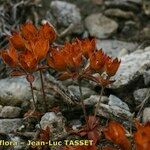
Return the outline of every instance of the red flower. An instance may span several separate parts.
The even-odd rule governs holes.
[[[69,78],[71,76],[75,73],[79,73],[81,68],[81,66],[83,63],[83,59],[80,47],[76,42],[72,42],[74,43],[64,43],[66,44],[62,47],[52,48],[48,58],[48,65],[52,68],[57,70],[58,71],[62,71],[66,72],[65,75],[66,73]]]
[[[106,61],[107,56],[108,55],[104,54],[105,53],[101,50],[97,51],[96,51],[91,54],[90,59],[90,69],[94,71],[95,72],[97,72],[101,74],[104,70],[104,66]]]
[[[53,42],[53,41],[56,37],[56,34],[52,26],[51,26],[47,23],[43,25],[38,29],[30,22],[27,22],[20,27],[20,32],[15,32],[9,37],[9,41],[10,45],[8,49],[1,52],[2,59],[3,59],[5,63],[9,65],[11,67],[17,67],[14,69],[16,69],[12,74],[14,75],[31,74],[39,69],[39,65],[40,61],[46,58],[49,48],[49,44]],[[19,72],[15,71],[18,70],[19,70]]]
[[[36,27],[30,22],[26,22],[26,23],[20,26],[21,35],[24,39],[28,41],[35,40],[36,39],[38,35],[38,31]]]
[[[107,128],[106,126],[104,130],[104,134],[106,138],[106,139],[110,140],[116,144],[118,144],[121,148],[123,150],[130,150],[131,148],[131,144],[127,138],[125,134],[125,130],[123,126],[117,122],[113,121],[111,121],[109,122]]]
[[[25,48],[26,43],[24,39],[23,39],[19,33],[15,32],[11,34],[13,35],[11,36],[10,36],[9,40],[12,45],[13,45],[15,49],[20,50],[24,50]]]
[[[89,58],[91,54],[95,51],[96,47],[96,40],[95,39],[89,40],[90,39],[85,39],[81,41],[77,39],[76,40],[80,46],[81,50],[83,54],[86,58]]]
[[[115,75],[120,65],[121,61],[120,59],[120,62],[117,58],[113,59],[111,57],[107,57],[105,65],[105,70],[108,76],[110,77]]]
[[[18,65],[18,55],[16,50],[11,43],[9,46],[9,49],[5,50],[4,49],[1,53],[2,58],[5,63],[11,67],[17,67]]]
[[[19,55],[19,59],[18,57],[20,68],[21,69],[22,69],[26,72],[28,73],[32,73],[36,71],[38,67],[37,68],[38,63],[37,59],[34,57],[33,52],[29,51],[30,50],[26,50],[24,51],[20,54]]]
[[[134,134],[134,137],[136,145],[136,149],[139,150],[148,150],[150,146],[150,122],[148,122],[144,125],[142,125],[138,122],[136,122],[136,126],[137,130]]]

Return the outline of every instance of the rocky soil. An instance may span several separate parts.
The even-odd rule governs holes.
[[[132,122],[133,117],[137,117],[144,123],[150,120],[150,8],[150,2],[146,0],[66,0],[61,1],[55,0],[44,0],[37,2],[41,5],[39,6],[40,14],[37,10],[38,20],[39,23],[45,20],[47,20],[53,24],[58,32],[58,38],[56,44],[62,44],[66,40],[68,41],[74,38],[79,37],[77,38],[95,37],[97,42],[97,47],[98,49],[102,48],[106,53],[114,57],[119,57],[121,60],[121,65],[115,77],[116,82],[105,89],[100,109],[98,111],[98,115],[105,120],[112,119],[112,118],[122,123],[128,128]],[[3,139],[10,139],[14,141],[26,141],[28,136],[16,134],[19,132],[31,132],[35,133],[36,128],[38,128],[38,122],[34,118],[28,119],[23,118],[24,113],[33,108],[32,104],[33,102],[31,95],[29,86],[24,77],[10,78],[8,75],[9,69],[1,61],[0,66],[0,137]],[[55,79],[53,71],[49,73],[45,73],[46,82],[49,86],[46,87],[48,103],[51,108],[59,105],[61,109],[61,112],[55,112],[51,111],[44,114],[43,115],[40,121],[41,127],[49,126],[53,132],[52,138],[55,139],[62,135],[66,135],[66,131],[64,129],[66,121],[70,125],[72,129],[76,129],[82,125],[83,114],[81,108],[69,104],[75,100],[79,101],[79,90],[76,82],[71,80],[61,82]],[[95,84],[96,83],[84,81],[82,84],[84,102],[85,102],[87,110],[90,113],[94,105],[98,102],[100,91],[100,87]],[[42,96],[40,90],[40,83],[38,75],[36,75],[36,81],[34,82],[36,103],[40,106],[42,105]],[[21,146],[16,146],[15,149],[20,150],[25,149]],[[2,27],[0,24],[0,31],[5,33]],[[1,35],[2,42],[5,40],[4,35]],[[0,43],[2,48],[7,44]],[[26,18],[32,18],[30,15]]]

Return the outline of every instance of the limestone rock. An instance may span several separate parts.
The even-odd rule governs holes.
[[[135,88],[135,83],[138,87],[138,84],[143,84],[142,79],[143,81],[143,75],[145,71],[150,64],[150,51],[138,50],[139,51],[135,51],[135,52],[128,55],[121,57],[121,63],[119,68],[116,74],[115,78],[116,80],[110,87],[114,89],[124,89],[124,90],[128,88],[128,87],[133,88]],[[140,82],[135,82],[138,78],[138,81],[142,81]]]
[[[66,133],[64,130],[65,123],[63,122],[65,121],[62,115],[61,114],[57,114],[53,112],[49,112],[47,113],[43,116],[42,117],[40,122],[42,129],[44,129],[48,126],[50,128],[51,132],[52,139],[56,139],[55,138],[60,136],[61,135]]]
[[[149,85],[150,85],[150,70],[145,70],[143,75],[144,79],[144,82],[146,86]]]
[[[5,118],[18,118],[20,114],[21,110],[19,107],[8,106],[4,106],[2,109],[1,114],[0,112],[0,117]]]
[[[135,91],[134,92],[133,94],[135,99],[135,103],[138,105],[147,97],[148,93],[150,90],[150,89],[146,88],[142,88],[144,89],[139,89]]]
[[[29,84],[24,77],[18,77],[14,78],[7,78],[0,80],[0,104],[5,105],[7,105],[14,106],[19,104],[26,100],[30,100],[31,98],[31,94]]]
[[[82,87],[82,92],[83,98],[87,98],[91,96],[92,95],[96,94],[94,91],[89,88],[86,87]],[[75,94],[77,97],[80,97],[79,87],[77,86],[72,85],[68,87],[69,91],[70,89],[74,95]]]
[[[117,9],[111,8],[109,9],[107,9],[104,13],[105,15],[109,17],[113,17],[125,19],[131,19],[135,18],[135,16],[133,12],[128,11],[124,11],[120,9],[116,8]]]
[[[92,14],[85,19],[85,25],[89,32],[91,36],[98,37],[96,38],[104,39],[109,37],[113,35],[112,34],[116,32],[118,27],[118,24],[113,20],[109,18],[108,18],[102,14],[100,13],[98,14]]]
[[[121,101],[122,100],[117,97],[113,95],[110,95],[109,97],[109,101],[108,105],[112,106],[116,106],[126,110],[129,111],[129,107],[128,106],[125,102]]]
[[[15,130],[21,126],[22,124],[22,119],[0,119],[0,132],[5,133],[10,133],[10,132]]]
[[[78,33],[82,32],[83,28],[81,21],[81,15],[78,7],[75,5],[74,4],[62,1],[56,0],[57,1],[52,1],[50,6],[52,10],[53,14],[56,18],[57,22],[62,26],[67,27],[71,24],[75,25],[74,26],[74,30],[71,31],[74,33]]]
[[[143,123],[149,122],[150,120],[150,107],[146,107],[143,112]]]
[[[120,55],[120,53],[122,49],[126,49],[127,52],[125,53],[130,53],[136,50],[137,44],[138,43],[127,42],[116,40],[96,40],[97,48],[100,49],[102,48],[104,52],[105,52],[109,55],[113,56],[114,57],[118,57],[116,56]]]
[[[96,105],[94,104],[98,103],[99,99],[100,99],[100,95],[91,95],[90,97],[84,100],[84,104],[87,105]],[[109,100],[108,97],[104,96],[102,96],[101,101],[103,103],[108,103]]]

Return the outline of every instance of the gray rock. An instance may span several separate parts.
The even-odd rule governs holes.
[[[131,11],[138,12],[139,11],[139,7],[133,3],[129,3],[128,0],[112,0],[114,1],[110,0],[105,0],[105,6],[109,8],[117,8],[127,11]]]
[[[129,2],[137,4],[142,4],[142,0],[126,0]]]
[[[150,122],[150,107],[146,107],[143,112],[143,117],[142,120],[143,118],[143,123]]]
[[[145,27],[144,27],[140,33],[140,39],[145,40],[149,40],[150,38],[150,25]]]
[[[93,3],[97,5],[102,5],[104,2],[104,0],[92,0]]]
[[[97,48],[100,49],[102,48],[104,52],[105,52],[109,55],[113,56],[114,57],[120,56],[122,54],[120,54],[123,48],[124,49],[126,50],[125,54],[128,53],[130,53],[134,51],[135,50],[136,50],[137,45],[138,47],[137,43],[127,42],[120,41],[116,40],[98,40],[96,41],[97,45]]]
[[[0,119],[0,132],[5,133],[10,133],[10,132],[15,130],[21,126],[22,124],[22,119]]]
[[[147,47],[146,46],[144,50],[146,51],[150,51],[150,46]]]
[[[95,91],[91,90],[91,89],[86,87],[82,87],[82,92],[83,98],[87,98],[91,96],[92,95],[96,94]],[[72,93],[76,95],[78,97],[80,97],[79,87],[77,86],[72,85],[67,88],[71,91],[72,91]]]
[[[85,25],[89,32],[91,36],[98,37],[96,38],[104,39],[109,37],[113,35],[112,34],[116,32],[118,27],[118,24],[113,20],[108,18],[100,13],[98,14],[93,14],[89,16],[85,19]]]
[[[110,107],[115,106],[120,107],[122,109],[129,111],[129,107],[128,106],[125,102],[121,101],[122,100],[117,97],[113,95],[110,95],[109,97],[109,101],[108,105],[110,105]]]
[[[20,77],[16,78],[8,78],[0,80],[0,104],[5,105],[9,105],[14,106],[19,104],[26,100],[30,100],[31,98],[31,94],[29,84],[24,77]]]
[[[71,120],[70,125],[70,127],[71,125],[73,130],[77,130],[82,126],[82,122],[81,121],[76,119],[77,120]]]
[[[118,54],[118,56],[119,58],[127,54],[128,54],[128,50],[124,48],[122,49],[121,50]]]
[[[106,117],[106,118],[110,118],[110,119],[114,118],[118,120],[119,121],[129,121],[131,119],[132,115],[130,112],[117,106],[112,106],[104,104],[101,103],[99,108],[98,111],[98,115]]]
[[[144,89],[139,89],[135,91],[134,92],[133,94],[135,99],[135,103],[138,105],[146,98],[150,90],[150,89],[146,88],[142,88]]]
[[[143,9],[146,15],[150,16],[150,1],[148,0],[142,0]]]
[[[15,78],[7,78],[0,80],[0,104],[4,106],[16,106],[24,104],[31,104],[32,100],[31,90],[29,84],[26,80],[25,77],[17,77]],[[33,81],[33,86],[37,88],[35,89],[38,89],[38,91],[35,90],[34,92],[35,100],[41,101],[43,98],[41,91],[40,92],[41,87],[41,83],[38,76],[34,77],[36,78],[34,82]],[[55,100],[52,96],[49,89],[44,89],[48,91],[46,97],[47,95],[47,99],[49,103],[49,104],[53,104],[55,101]]]
[[[26,149],[26,144],[20,144],[22,143],[26,143],[25,139],[23,139],[23,137],[12,134],[9,134],[10,139],[13,143],[14,142],[18,144],[14,146],[14,150],[21,150]]]
[[[94,104],[98,103],[99,99],[100,99],[100,95],[91,95],[90,97],[84,100],[84,104],[89,105],[96,105]],[[102,96],[101,101],[103,103],[108,103],[109,100],[108,97],[104,96]]]
[[[66,131],[64,131],[65,122],[63,121],[65,121],[63,116],[60,114],[56,114],[53,112],[49,112],[47,113],[43,116],[42,117],[40,122],[42,129],[44,129],[48,126],[50,128],[51,132],[52,139],[58,138],[60,135],[65,134],[66,134]]]
[[[52,10],[53,14],[56,18],[58,23],[62,26],[67,27],[71,24],[75,25],[74,26],[74,30],[71,31],[74,33],[79,33],[83,31],[83,27],[81,21],[81,15],[79,9],[76,5],[66,2],[57,0],[56,1],[52,1],[50,6]]]
[[[109,8],[111,9],[107,9],[104,13],[105,15],[109,17],[113,17],[125,19],[131,19],[135,18],[135,16],[133,12],[128,11],[124,11],[120,9]]]
[[[0,114],[1,112],[3,107],[4,106],[0,105]]]
[[[144,82],[146,86],[149,85],[150,85],[150,70],[145,70],[143,75],[144,79]]]
[[[121,33],[124,38],[128,38],[129,40],[132,39],[137,39],[137,37],[139,33],[139,23],[134,21],[128,20],[130,21],[126,21],[122,29]]]
[[[4,106],[2,109],[1,114],[0,112],[0,117],[5,118],[18,118],[21,112],[21,109],[18,107],[8,106]]]
[[[132,87],[132,83],[136,81],[138,78],[140,81],[140,77],[142,77],[145,71],[150,64],[150,51],[137,50],[135,52],[125,56],[121,57],[121,63],[119,68],[116,74],[115,79],[116,77],[116,82],[112,83],[110,87],[114,89],[124,89],[124,90],[128,88],[129,86],[130,88]],[[133,84],[140,84],[140,82],[137,82]]]

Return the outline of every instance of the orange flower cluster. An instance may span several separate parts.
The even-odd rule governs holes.
[[[104,54],[102,50],[96,50],[96,43],[95,39],[90,40],[88,39],[80,40],[76,39],[73,43],[65,43],[62,47],[58,46],[59,47],[54,47],[50,46],[56,38],[56,33],[53,27],[47,23],[43,25],[37,29],[32,23],[28,22],[20,26],[20,32],[16,32],[12,34],[9,38],[9,48],[6,50],[2,50],[1,54],[3,61],[11,67],[17,69],[17,71],[12,72],[12,75],[17,75],[17,76],[25,74],[27,75],[30,74],[30,75],[41,68],[41,61],[47,59],[48,65],[52,68],[62,73],[58,78],[63,80],[69,78],[78,79],[83,78],[87,78],[99,83],[104,86],[114,82],[109,79],[115,75],[121,62],[117,58],[113,59],[105,54]],[[99,73],[98,77],[93,76],[94,73]],[[107,75],[103,76],[104,72]],[[49,54],[47,58],[48,51]]]
[[[140,124],[137,120],[136,122],[136,126],[137,130],[134,134],[134,136],[136,147],[137,150],[148,150],[150,147],[150,122],[148,122],[144,125]]]
[[[43,25],[38,29],[30,22],[28,22],[26,23],[20,27],[20,32],[16,32],[12,34],[9,38],[9,47],[7,50],[3,50],[1,53],[1,54],[3,61],[11,67],[15,68],[16,69],[20,71],[16,72],[16,71],[12,74],[14,75],[31,74],[35,71],[39,69],[39,63],[44,59],[45,59],[49,49],[49,45],[53,42],[56,37],[56,34],[54,28],[47,23]]]
[[[116,144],[119,145],[122,150],[130,150],[131,148],[131,144],[127,138],[125,134],[126,134],[124,127],[122,125],[115,121],[110,121],[107,127],[104,128],[104,131],[103,131],[106,138],[106,139],[110,140]]]
[[[70,43],[65,43],[65,45],[61,47],[59,47],[51,48],[51,53],[49,54],[48,61],[48,65],[52,68],[57,70],[63,72],[59,78],[59,79],[63,80],[71,77],[74,78],[86,78],[91,79],[105,86],[109,84],[114,81],[109,80],[110,78],[111,77],[115,75],[119,67],[121,61],[120,61],[116,58],[117,59],[113,59],[105,54],[102,50],[97,50],[96,48],[96,44],[95,39],[90,40],[88,39],[80,40],[76,39],[74,42]],[[100,76],[97,78],[90,75],[94,74],[95,73],[99,73]],[[103,77],[101,75],[105,72],[107,76]]]
[[[110,121],[107,127],[105,127],[103,131],[106,139],[110,140],[114,143],[118,145],[119,145],[122,150],[130,150],[132,146],[130,141],[129,140],[126,136],[125,128],[122,125],[115,121]],[[141,124],[137,121],[135,122],[137,131],[135,132],[134,133],[133,139],[135,143],[136,149],[137,150],[148,150],[150,146],[150,122],[148,122],[144,125]],[[112,150],[115,148],[110,148],[110,150]]]

